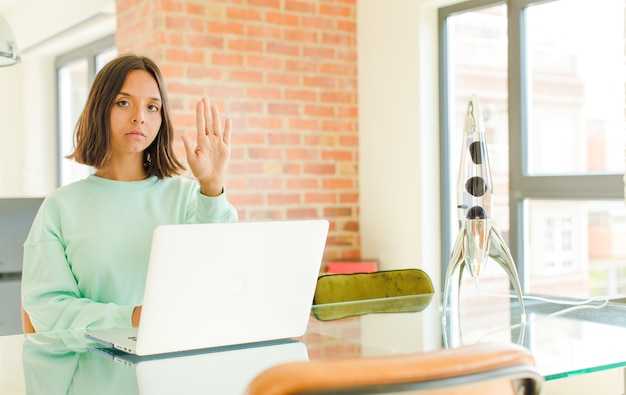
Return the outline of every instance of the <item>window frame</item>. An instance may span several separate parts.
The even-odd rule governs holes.
[[[79,60],[86,59],[88,64],[88,75],[87,82],[90,87],[97,73],[97,65],[96,60],[99,55],[111,49],[116,47],[115,34],[112,34],[80,47],[72,50],[56,57],[55,62],[55,93],[57,100],[55,100],[56,106],[55,110],[56,118],[56,186],[58,187],[62,186],[62,176],[61,172],[62,166],[62,162],[65,158],[66,153],[61,152],[62,141],[61,118],[60,113],[61,109],[61,105],[58,99],[60,94],[59,71],[64,67]]]
[[[454,99],[449,96],[449,84],[448,31],[447,18],[460,13],[503,4],[507,5],[508,25],[508,58],[507,65],[508,69],[509,145],[509,248],[518,270],[522,289],[528,290],[528,275],[524,244],[524,222],[525,218],[524,203],[527,199],[592,200],[624,200],[624,174],[603,172],[568,175],[530,175],[528,171],[529,165],[526,160],[528,151],[528,110],[527,83],[525,71],[527,67],[525,33],[525,11],[528,7],[559,0],[470,0],[445,7],[438,8],[439,92],[440,124],[441,214],[441,274],[441,283],[443,288],[453,241],[449,231],[448,224],[456,223],[456,216],[454,195],[450,185],[455,185],[456,173],[457,169],[450,169],[451,148],[451,135],[456,131],[451,131],[448,120],[450,116],[450,101]],[[583,190],[579,185],[586,185]]]

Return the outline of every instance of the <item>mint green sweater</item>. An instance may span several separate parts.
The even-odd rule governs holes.
[[[142,304],[143,293],[153,230],[160,224],[227,222],[237,222],[237,212],[223,194],[215,198],[202,195],[197,181],[180,176],[160,180],[154,177],[134,182],[113,181],[92,175],[85,179],[58,189],[47,196],[37,214],[24,247],[24,260],[22,280],[22,302],[37,331],[45,331],[78,328],[130,327],[134,307]]]

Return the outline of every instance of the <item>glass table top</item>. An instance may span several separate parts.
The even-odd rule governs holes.
[[[96,348],[85,338],[82,331],[69,331],[0,337],[0,394],[70,394],[75,393],[108,394],[215,393],[226,394],[240,394],[251,379],[262,370],[275,364],[288,361],[339,358],[429,351],[479,342],[500,341],[521,343],[533,352],[538,368],[547,381],[626,365],[626,305],[600,300],[544,300],[529,296],[525,297],[526,321],[522,321],[517,300],[505,297],[473,296],[463,301],[443,318],[439,294],[433,294],[365,301],[312,306],[307,332],[300,338],[257,345],[237,346],[141,359],[137,360]]]
[[[518,343],[530,349],[535,357],[537,366],[541,374],[548,380],[613,368],[626,365],[626,342],[621,341],[626,337],[626,305],[602,299],[581,300],[556,297],[524,296],[526,315],[522,317],[517,299],[498,296],[475,296],[443,315],[439,295],[417,295],[397,298],[313,306],[311,315],[323,318],[345,316],[330,325],[318,320],[312,321],[307,334],[318,333],[359,344],[361,355],[395,352],[420,352],[481,342],[501,341]]]

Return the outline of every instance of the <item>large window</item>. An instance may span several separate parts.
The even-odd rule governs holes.
[[[97,72],[110,60],[117,55],[113,35],[58,57],[56,61],[58,97],[58,170],[58,185],[64,185],[83,178],[89,174],[93,169],[65,158],[73,150],[74,144],[73,140],[75,126],[85,104],[91,84]]]
[[[456,184],[464,115],[469,97],[475,92],[482,107],[489,151],[494,191],[492,221],[510,247],[526,292],[583,297],[600,294],[626,294],[626,208],[624,202],[624,150],[626,146],[625,95],[625,0],[602,0],[508,1],[471,0],[440,9],[441,118],[442,196],[444,200],[442,218],[443,257],[448,257],[459,228],[456,216]],[[491,282],[509,281],[503,271],[492,260],[481,281]],[[443,259],[444,271],[447,266],[447,259]]]

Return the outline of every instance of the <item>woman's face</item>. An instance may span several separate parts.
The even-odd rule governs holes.
[[[133,70],[128,74],[124,83],[116,98],[110,114],[111,132],[112,157],[130,154],[139,154],[143,155],[143,151],[153,142],[160,128],[162,120],[161,110],[162,104],[158,86],[151,74],[143,70]]]

